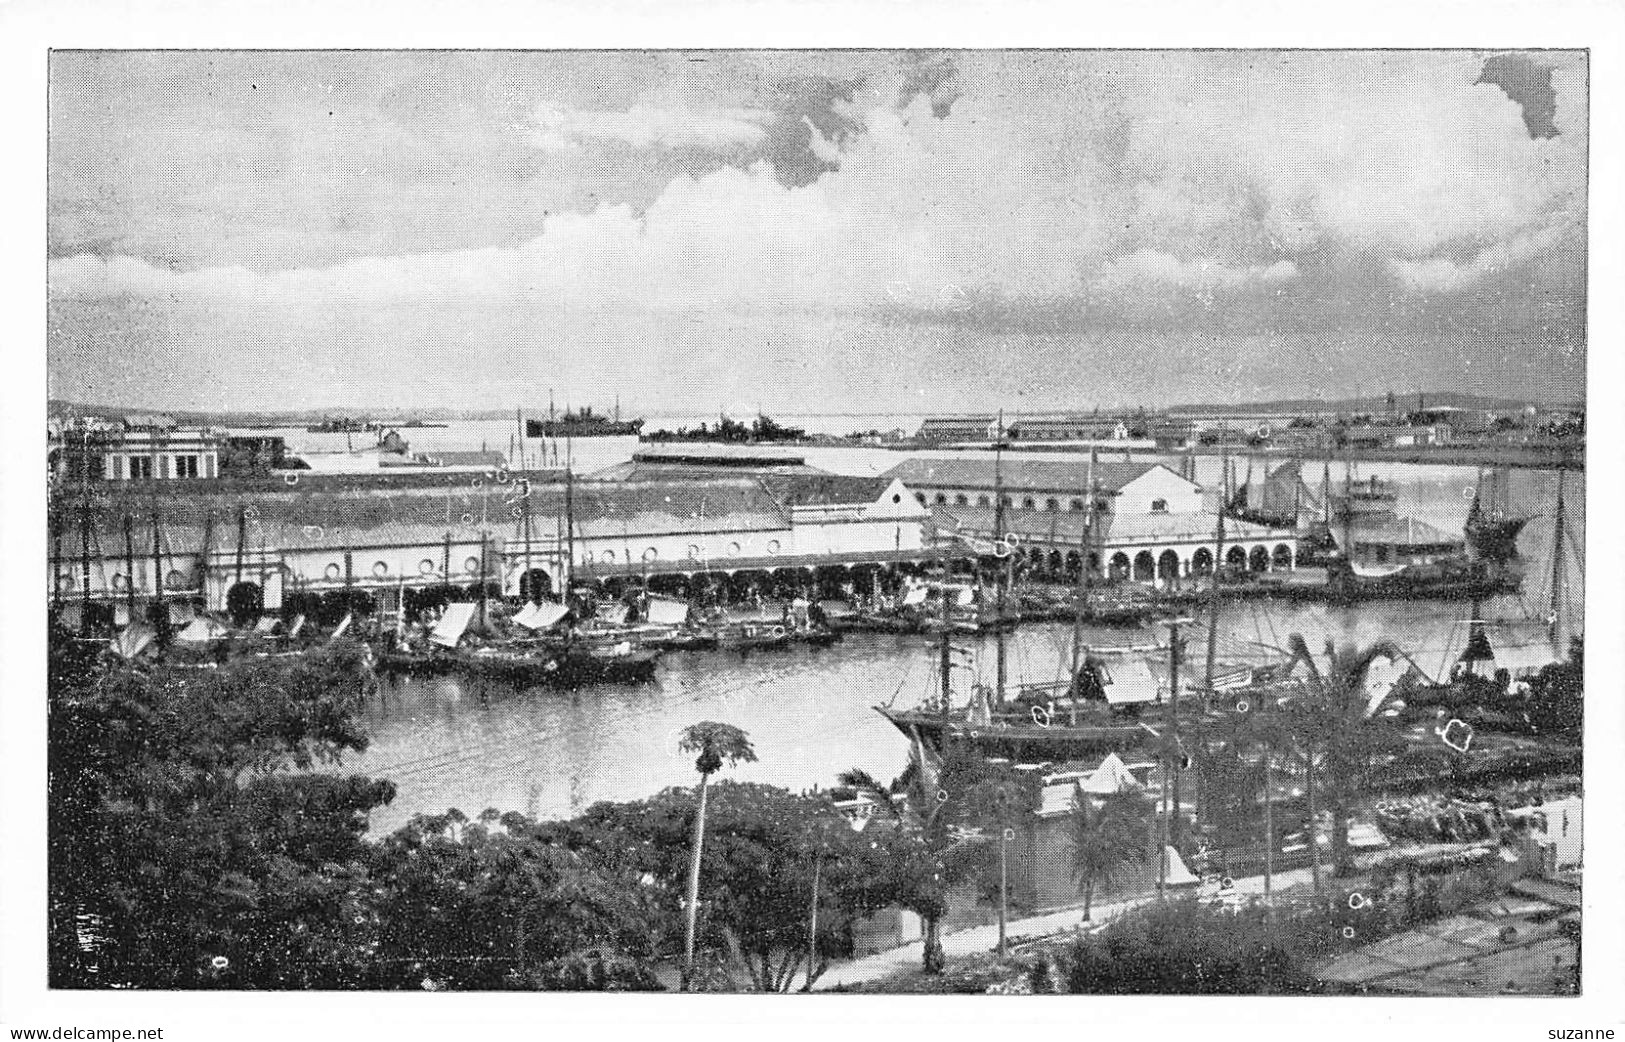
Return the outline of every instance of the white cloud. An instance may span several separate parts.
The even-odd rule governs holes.
[[[757,144],[766,136],[762,123],[773,115],[769,110],[747,107],[694,109],[685,105],[663,106],[638,102],[625,111],[543,108],[536,112],[534,143],[546,151],[573,151],[593,141],[619,141],[641,148],[691,146],[710,148]]]
[[[661,313],[677,309],[718,309],[791,323],[786,311],[866,312],[871,309],[970,316],[990,297],[1008,311],[1089,294],[1093,320],[1134,320],[1165,305],[1158,295],[1172,286],[1216,304],[1287,286],[1331,296],[1316,253],[1328,243],[1371,261],[1417,297],[1455,293],[1521,264],[1583,250],[1584,162],[1583,104],[1572,97],[1584,70],[1559,69],[1559,137],[1531,141],[1515,106],[1494,86],[1474,86],[1479,59],[1458,55],[1061,55],[1033,68],[996,53],[956,55],[960,91],[948,119],[937,118],[926,96],[898,109],[896,84],[877,76],[841,112],[864,130],[837,143],[812,130],[810,149],[835,168],[803,187],[785,187],[766,163],[674,178],[641,215],[623,204],[548,216],[541,236],[519,246],[375,257],[327,267],[256,273],[235,266],[178,272],[137,258],[70,257],[50,263],[52,300],[138,297],[161,309],[230,302],[271,312],[308,314],[371,305],[387,311],[476,301],[494,312],[506,306]],[[769,112],[748,105],[704,106],[686,100],[639,103],[622,112],[548,108],[528,130],[543,149],[586,149],[610,140],[645,148],[759,143]]]

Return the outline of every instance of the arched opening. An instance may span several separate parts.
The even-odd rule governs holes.
[[[545,598],[551,598],[553,594],[553,584],[551,576],[543,569],[533,568],[521,573],[519,584],[519,595],[522,601],[538,601]]]
[[[955,504],[962,506],[968,505],[968,497],[964,494],[957,494],[955,497]]]
[[[1179,578],[1180,570],[1179,558],[1176,552],[1170,549],[1160,554],[1157,560],[1157,575],[1160,580],[1167,581],[1174,581]]]
[[[1247,566],[1247,554],[1244,548],[1237,546],[1232,546],[1226,551],[1225,560],[1226,569],[1230,571],[1237,571],[1244,570]]]
[[[1213,568],[1213,553],[1205,547],[1196,549],[1192,556],[1191,573],[1198,576],[1206,576],[1211,575]]]
[[[1269,571],[1270,555],[1269,550],[1263,546],[1255,546],[1250,552],[1248,561],[1250,570],[1254,572],[1265,572]]]
[[[1062,574],[1063,566],[1063,555],[1058,551],[1051,551],[1048,556],[1048,567],[1051,575],[1058,575]]]
[[[1155,574],[1155,560],[1149,550],[1143,550],[1135,555],[1133,566],[1133,578],[1137,581],[1146,582],[1153,581]]]
[[[1101,563],[1099,554],[1091,552],[1088,556],[1089,568],[1091,575],[1098,574],[1100,570]]]
[[[1131,565],[1130,559],[1125,552],[1120,551],[1111,556],[1109,576],[1112,580],[1123,580],[1129,576]]]
[[[1078,551],[1071,551],[1067,553],[1065,560],[1065,571],[1068,578],[1075,581],[1079,575],[1080,563],[1081,559]]]
[[[226,598],[226,610],[234,625],[240,628],[249,625],[262,614],[264,603],[263,590],[257,583],[243,581],[235,584],[228,590]]]
[[[1289,570],[1292,566],[1292,549],[1285,543],[1276,545],[1272,555],[1272,567],[1277,570]]]
[[[982,507],[987,507],[991,506],[989,497],[985,495],[980,495],[977,499],[977,506]]]

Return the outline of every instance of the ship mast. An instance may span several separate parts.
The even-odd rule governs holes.
[[[1075,607],[1073,625],[1070,682],[1071,703],[1070,724],[1076,727],[1080,706],[1080,672],[1083,657],[1082,646],[1083,619],[1088,595],[1089,573],[1089,552],[1092,541],[1095,498],[1094,475],[1095,450],[1092,446],[1086,481],[1084,530],[1080,537],[1080,564],[1078,585],[1075,595]]]
[[[1005,702],[1007,675],[1007,659],[1004,627],[1010,558],[1007,551],[997,578],[997,617],[995,621],[996,647],[996,672],[995,705],[1002,709]],[[994,553],[996,562],[1000,560],[999,550],[1004,540],[1004,516],[1002,474],[1001,468],[1004,433],[1001,410],[999,415],[995,448],[994,493]]]
[[[1563,577],[1563,542],[1565,525],[1564,470],[1559,467],[1554,522],[1554,537],[1550,583],[1548,625],[1548,639],[1559,659],[1563,659],[1564,649],[1558,647],[1560,631],[1561,584]]]
[[[153,620],[157,633],[157,641],[161,655],[166,648],[170,626],[167,604],[163,592],[164,573],[162,567],[159,516],[156,510],[152,514],[153,569],[153,580],[155,604],[156,609]]]
[[[1220,603],[1220,580],[1223,561],[1225,532],[1225,506],[1229,501],[1227,449],[1221,440],[1221,469],[1222,475],[1215,531],[1214,558],[1211,571],[1211,586],[1209,604],[1209,622],[1206,648],[1204,689],[1211,698],[1216,664],[1217,643]]]

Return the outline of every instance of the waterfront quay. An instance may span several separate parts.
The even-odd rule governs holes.
[[[1019,544],[1024,572],[1057,582],[1077,579],[1089,487],[1100,525],[1087,560],[1096,577],[1153,583],[1211,574],[1213,521],[1200,485],[1157,462],[1096,464],[1081,460],[910,460],[877,477],[837,474],[807,465],[804,456],[781,449],[691,446],[636,452],[631,460],[580,476],[560,470],[331,474],[291,471],[263,479],[57,480],[52,494],[50,594],[56,604],[96,604],[104,614],[157,598],[203,612],[230,612],[239,625],[315,596],[347,605],[358,594],[381,613],[397,612],[415,591],[442,588],[521,599],[560,599],[567,585],[618,593],[631,583],[686,598],[711,587],[727,599],[799,589],[827,594],[895,588],[898,576],[938,564],[970,571],[977,560],[1004,556],[985,515],[996,488],[1005,489],[1004,546]],[[1227,550],[1229,563],[1256,571],[1292,569],[1297,541],[1294,532],[1234,521]]]

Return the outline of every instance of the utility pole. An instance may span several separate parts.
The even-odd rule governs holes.
[[[1171,781],[1174,801],[1173,814],[1178,814],[1178,772],[1180,768],[1178,736],[1178,697],[1179,681],[1178,670],[1181,646],[1179,635],[1180,626],[1191,621],[1185,618],[1175,618],[1164,623],[1169,627],[1170,696],[1165,703],[1165,728],[1159,757],[1161,781],[1160,788],[1161,825],[1159,850],[1158,889],[1159,900],[1165,898],[1168,867],[1167,849],[1176,838],[1170,816],[1170,785]]]
[[[1561,586],[1563,577],[1563,554],[1565,527],[1564,470],[1559,467],[1554,518],[1554,538],[1550,579],[1548,626],[1548,640],[1560,661],[1567,658],[1566,649],[1558,647],[1560,632]]]
[[[126,576],[126,599],[128,620],[127,625],[133,626],[136,622],[136,605],[134,563],[133,522],[132,516],[127,513],[124,518],[124,531]]]
[[[996,657],[995,705],[1000,708],[1004,707],[1007,678],[1007,652],[1003,629],[1005,621],[1007,589],[1007,574],[1001,573],[996,579],[997,584]],[[1004,515],[1002,473],[1002,453],[1004,442],[1004,429],[1001,410],[998,415],[997,438],[995,445],[994,501],[994,553],[996,562],[1001,560],[999,553],[1004,541]],[[1010,557],[1006,556],[1001,559],[1008,565]]]
[[[1216,665],[1217,639],[1220,605],[1220,584],[1223,561],[1225,532],[1225,511],[1229,497],[1228,481],[1224,479],[1221,484],[1215,531],[1215,545],[1212,569],[1209,611],[1209,624],[1207,637],[1204,687],[1207,697],[1212,698],[1213,684]],[[1228,456],[1221,442],[1221,468],[1228,479]]]
[[[152,515],[152,545],[154,604],[156,609],[153,621],[155,626],[160,655],[166,650],[169,639],[170,623],[166,599],[164,595],[164,573],[162,565],[159,519],[158,513],[154,511]]]

